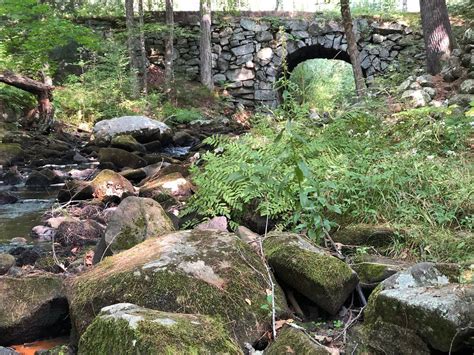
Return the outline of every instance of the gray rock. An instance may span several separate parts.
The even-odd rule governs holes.
[[[380,44],[385,40],[385,37],[383,35],[375,33],[372,37],[372,39],[373,43]]]
[[[434,78],[432,75],[426,74],[428,75],[423,75],[416,78],[416,81],[423,87],[434,87]]]
[[[0,205],[12,204],[17,202],[19,198],[9,192],[5,191],[0,191]]]
[[[240,68],[242,69],[229,70],[226,74],[227,78],[231,81],[244,81],[252,79],[256,76],[253,70],[245,69],[247,68]]]
[[[474,94],[474,79],[469,79],[464,81],[463,81],[460,87],[460,92],[463,94]]]
[[[124,116],[106,120],[100,121],[94,125],[93,132],[96,140],[108,142],[115,136],[120,135],[129,134],[135,138],[154,136],[160,136],[166,134],[171,134],[171,130],[165,123],[142,116]]]
[[[276,95],[275,91],[271,90],[255,90],[255,100],[268,101],[274,100],[276,99]]]
[[[394,275],[384,281],[380,285],[369,298],[369,304],[365,311],[365,326],[371,341],[376,338],[369,335],[376,328],[386,333],[389,338],[393,329],[405,328],[412,337],[419,337],[419,344],[425,344],[437,350],[444,352],[466,349],[465,341],[474,335],[474,331],[470,326],[474,321],[474,285],[468,285],[450,284],[448,277],[444,275],[432,263],[421,263]],[[386,342],[377,342],[370,345],[376,349],[385,351],[389,354],[393,353],[393,345]],[[418,353],[419,349],[411,349],[412,353]]]
[[[215,74],[213,77],[214,84],[215,83],[219,83],[224,82],[228,79],[227,78],[224,74]]]
[[[429,95],[432,100],[436,95],[436,90],[434,88],[430,87],[424,87],[423,90],[425,92]]]
[[[264,252],[277,278],[314,302],[320,307],[331,314],[336,314],[342,305],[358,283],[358,278],[356,273],[352,271],[348,265],[313,244],[308,240],[296,234],[271,232],[263,242]]]
[[[16,352],[14,349],[10,348],[8,348],[0,346],[0,355],[20,355],[20,353]]]
[[[425,91],[421,90],[408,90],[404,92],[403,93],[401,97],[401,98],[406,100],[410,102],[412,106],[416,108],[426,106],[431,100],[431,98]]]
[[[218,216],[213,218],[206,222],[201,223],[195,227],[195,229],[200,230],[204,230],[208,229],[215,230],[219,230],[224,232],[228,232],[228,227],[227,218],[223,216]]]
[[[260,23],[253,19],[247,18],[242,18],[240,21],[240,26],[246,30],[256,32],[266,31],[269,27],[269,25],[265,23]]]
[[[236,56],[241,56],[249,54],[251,54],[254,52],[255,48],[253,43],[249,43],[249,44],[242,45],[237,47],[231,48],[231,52]]]
[[[139,156],[135,154],[122,149],[116,148],[100,148],[98,155],[98,159],[101,164],[106,163],[111,163],[118,168],[125,168],[125,167],[134,169],[146,166],[147,162]]]
[[[260,42],[267,42],[273,40],[273,36],[271,32],[267,31],[265,31],[257,33],[256,38],[257,41]]]
[[[302,19],[290,19],[288,20],[284,20],[285,27],[293,31],[306,31],[308,28],[308,23],[306,20]]]

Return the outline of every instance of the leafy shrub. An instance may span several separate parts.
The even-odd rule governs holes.
[[[163,114],[165,118],[168,122],[179,124],[184,124],[189,123],[193,121],[203,119],[201,112],[198,110],[193,108],[189,109],[176,107],[170,104],[171,103],[166,103],[163,107]]]

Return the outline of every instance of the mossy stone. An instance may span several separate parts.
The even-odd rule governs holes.
[[[146,166],[147,162],[139,156],[133,153],[127,151],[123,149],[115,148],[100,148],[98,155],[98,159],[100,163],[111,163],[120,169],[125,167],[134,169]]]
[[[313,244],[308,240],[296,234],[275,232],[269,234],[263,243],[264,252],[277,278],[293,288],[314,302],[330,314],[336,314],[342,305],[358,283],[358,276],[347,264],[331,255],[327,252]]]
[[[178,354],[243,354],[238,346],[230,337],[228,332],[219,321],[208,316],[187,314],[170,313],[153,310],[126,303],[122,303],[103,308],[101,312],[80,339],[78,354],[82,355],[109,354],[167,354],[171,355]]]
[[[49,274],[40,274],[26,277],[16,278],[4,276],[0,278],[0,343],[5,344],[20,343],[35,340],[42,336],[53,336],[58,334],[63,327],[67,332],[67,320],[68,308],[66,299],[64,293],[63,283],[61,278],[57,276]]]
[[[411,264],[381,256],[362,255],[355,257],[351,266],[354,271],[358,274],[360,280],[361,286],[370,289],[375,287],[379,283],[398,272],[411,266]]]
[[[98,309],[117,303],[133,303],[140,306],[161,311],[211,315],[220,317],[233,337],[242,345],[246,342],[253,343],[267,329],[270,319],[269,311],[260,306],[267,304],[267,294],[269,286],[264,265],[259,257],[243,242],[234,234],[209,230],[203,231],[181,231],[146,240],[132,248],[105,259],[94,267],[71,281],[68,290],[71,315],[73,322],[75,342],[91,323]],[[275,290],[275,299],[279,314],[286,311],[287,306],[282,290],[277,286]]]
[[[318,344],[309,338],[311,337],[300,330],[298,330],[287,326],[279,333],[277,339],[265,351],[265,355],[299,354],[324,355],[329,355],[334,354],[327,347]]]
[[[133,136],[129,135],[119,135],[112,138],[111,145],[112,147],[126,150],[130,152],[142,152],[142,153],[146,152],[146,150],[144,146],[139,143],[138,142]]]
[[[8,272],[9,269],[14,265],[15,265],[15,259],[12,255],[4,253],[0,253],[0,275],[2,275]]]
[[[336,232],[332,237],[335,242],[347,245],[351,245],[375,247],[385,247],[392,244],[396,235],[395,230],[386,226],[362,224],[348,226]]]

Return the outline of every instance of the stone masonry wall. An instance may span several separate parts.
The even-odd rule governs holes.
[[[213,74],[216,85],[225,86],[235,102],[250,106],[262,103],[271,106],[277,101],[277,94],[273,87],[281,71],[282,60],[286,57],[289,70],[293,69],[298,63],[308,59],[319,58],[340,59],[349,62],[347,51],[347,44],[342,24],[336,21],[316,17],[312,14],[301,15],[297,18],[287,18],[285,14],[278,16],[251,17],[247,15],[238,17],[213,16],[212,41]],[[397,67],[397,60],[401,53],[422,40],[422,36],[408,27],[397,23],[378,22],[373,20],[363,18],[353,20],[361,56],[361,65],[369,83],[377,75],[383,73],[390,67]],[[177,23],[188,33],[175,38],[175,70],[178,75],[182,75],[191,80],[199,80],[199,31],[198,18],[195,13],[187,13],[177,17]],[[163,66],[164,43],[160,34],[147,36],[146,43],[150,62]],[[160,21],[163,15],[155,15],[153,21]]]

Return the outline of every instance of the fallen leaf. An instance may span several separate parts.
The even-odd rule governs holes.
[[[247,304],[251,305],[252,303],[250,299],[246,298],[245,301]]]

